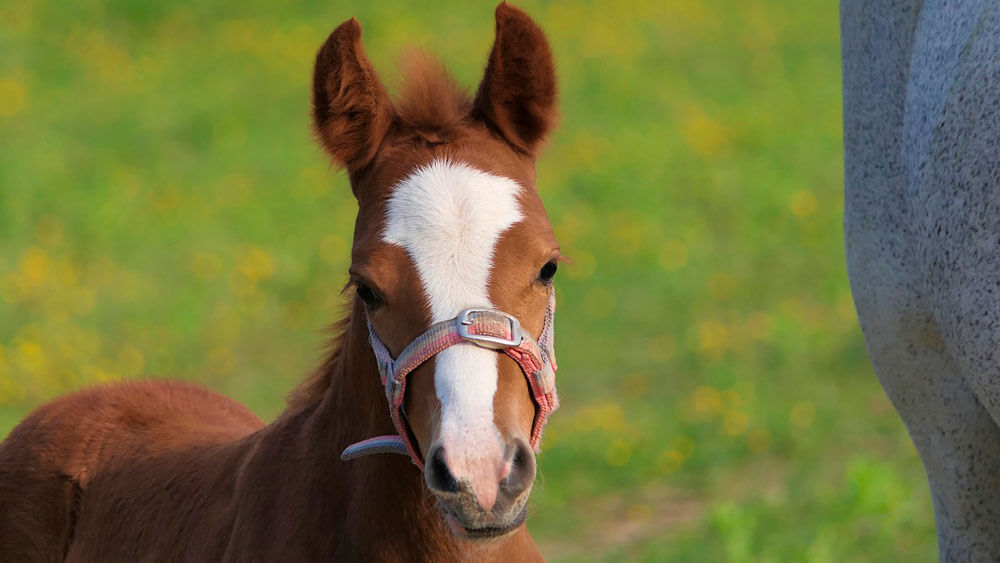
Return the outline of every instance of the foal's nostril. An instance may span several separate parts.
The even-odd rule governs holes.
[[[534,455],[529,445],[521,440],[516,440],[513,445],[513,450],[511,453],[511,467],[510,472],[504,481],[504,486],[507,491],[514,494],[519,494],[528,488],[533,483],[536,468]]]
[[[442,492],[454,493],[459,491],[459,484],[450,471],[444,459],[444,451],[443,447],[438,447],[433,449],[426,467],[426,478],[428,485],[432,490],[436,490]]]

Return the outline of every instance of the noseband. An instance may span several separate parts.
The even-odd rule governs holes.
[[[554,353],[553,330],[555,299],[554,290],[550,296],[542,330],[537,341],[523,330],[517,318],[504,312],[489,308],[472,308],[463,310],[454,318],[436,323],[415,339],[394,359],[368,320],[369,340],[374,353],[397,435],[378,436],[348,446],[340,456],[344,461],[367,455],[382,453],[396,453],[410,456],[414,464],[423,469],[423,462],[416,441],[403,412],[407,376],[421,365],[449,347],[459,344],[472,344],[505,354],[518,364],[527,379],[532,398],[536,406],[530,441],[532,449],[538,451],[542,430],[549,415],[558,408],[555,380],[556,363]]]

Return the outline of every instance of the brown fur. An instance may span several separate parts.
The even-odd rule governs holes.
[[[490,294],[497,306],[515,315],[537,335],[549,290],[533,282],[539,268],[558,251],[534,184],[534,152],[554,118],[554,75],[544,36],[525,14],[503,3],[497,9],[497,41],[474,106],[437,63],[415,58],[402,97],[394,106],[362,50],[360,26],[353,18],[336,29],[317,55],[313,94],[316,135],[335,161],[347,168],[360,205],[350,271],[384,295],[387,305],[369,312],[357,297],[340,324],[328,359],[290,396],[288,409],[270,426],[232,400],[190,384],[158,380],[95,387],[60,398],[33,411],[0,445],[0,561],[216,561],[338,560],[401,561],[539,560],[540,556],[524,526],[495,541],[470,541],[452,533],[419,471],[403,456],[379,455],[341,463],[339,453],[352,442],[393,431],[367,336],[366,317],[370,317],[394,355],[428,325],[427,303],[412,262],[402,249],[381,242],[378,235],[391,187],[417,166],[445,156],[517,180],[524,188],[521,202],[527,219],[505,234],[499,243]],[[502,356],[494,419],[505,436],[519,437],[530,431],[534,408],[517,364]],[[432,361],[412,374],[406,408],[422,451],[432,439],[438,425]],[[515,60],[530,67],[525,72],[511,72]]]
[[[473,116],[491,125],[511,144],[529,154],[534,154],[545,135],[554,125],[556,116],[553,110],[556,104],[556,78],[549,45],[542,31],[536,26],[517,25],[525,15],[515,8],[502,3],[496,10],[496,37],[485,74],[474,103]]]
[[[403,81],[401,91],[394,104],[400,122],[414,131],[426,133],[441,130],[455,130],[469,114],[471,107],[471,99],[450,74],[443,64],[432,56],[421,51],[413,51],[404,61]]]

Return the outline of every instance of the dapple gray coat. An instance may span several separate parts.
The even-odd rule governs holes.
[[[942,561],[1000,561],[1000,255],[1000,3],[843,0],[841,4],[843,64],[845,171],[845,229],[848,269],[858,314],[875,371],[906,425],[926,468],[933,500]]]

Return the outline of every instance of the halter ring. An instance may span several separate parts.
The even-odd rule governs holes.
[[[463,339],[482,347],[496,350],[500,350],[520,346],[523,341],[522,329],[518,320],[511,315],[494,309],[480,308],[469,308],[461,310],[458,314],[456,327],[458,335]],[[508,338],[494,334],[475,334],[469,331],[474,324],[474,317],[483,316],[502,319],[508,323]]]

